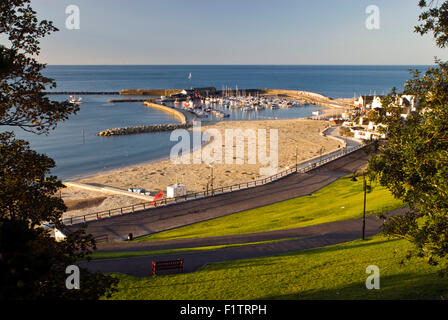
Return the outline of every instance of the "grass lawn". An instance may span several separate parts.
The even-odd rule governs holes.
[[[448,278],[441,278],[436,275],[437,268],[431,267],[421,260],[406,261],[402,266],[400,263],[410,245],[406,240],[388,240],[380,235],[364,241],[360,240],[332,246],[276,256],[231,262],[212,264],[195,273],[167,275],[144,278],[138,278],[122,275],[114,275],[120,279],[119,290],[111,299],[187,299],[215,299],[219,300],[234,299],[437,299],[448,296]],[[367,278],[366,269],[370,265],[377,265],[380,271],[380,290],[367,290],[365,284]]]
[[[363,184],[361,178],[356,182],[350,181],[351,175],[340,179],[310,196],[301,197],[258,208],[195,224],[136,239],[135,241],[161,240],[185,238],[208,237],[250,233],[295,228],[342,220],[362,217],[363,205]],[[404,206],[400,200],[395,199],[387,189],[380,186],[372,185],[373,191],[367,194],[367,215],[393,210]]]

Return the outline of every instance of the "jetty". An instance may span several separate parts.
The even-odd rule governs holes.
[[[47,95],[120,95],[120,92],[102,92],[84,91],[48,91],[44,93]]]
[[[126,99],[109,99],[108,102],[111,103],[116,103],[133,102],[139,102],[152,101],[156,101],[156,98],[151,99],[143,98],[130,98]]]

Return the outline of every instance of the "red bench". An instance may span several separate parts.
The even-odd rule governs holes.
[[[152,275],[157,275],[157,271],[166,270],[172,270],[176,269],[179,272],[183,272],[183,264],[184,260],[182,259],[176,259],[178,260],[162,261],[153,261],[152,264]]]

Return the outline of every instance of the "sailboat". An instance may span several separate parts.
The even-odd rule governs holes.
[[[192,78],[192,73],[189,73],[188,78],[188,80],[191,80]]]
[[[70,96],[70,98],[69,102],[72,104],[81,104],[82,102],[82,97],[79,97],[77,98],[73,96]]]

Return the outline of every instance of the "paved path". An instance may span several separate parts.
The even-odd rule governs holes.
[[[66,186],[81,189],[103,193],[122,195],[139,199],[143,201],[149,202],[153,200],[155,198],[152,196],[144,195],[113,187],[100,185],[87,184],[76,182],[70,182],[66,181],[68,182],[63,182]]]
[[[142,236],[228,215],[234,213],[263,206],[290,199],[311,194],[342,177],[354,172],[366,165],[368,156],[362,149],[346,156],[333,161],[321,167],[303,174],[301,173],[293,174],[269,184],[239,191],[217,195],[213,197],[200,199],[166,206],[154,209],[113,217],[106,219],[89,222],[87,231],[97,237],[107,235],[109,241],[126,240],[128,233],[133,233],[134,237]],[[73,226],[68,228],[74,230],[80,226]]]
[[[206,238],[184,239],[154,242],[136,242],[109,244],[102,246],[100,251],[113,251],[152,250],[186,248],[214,245],[285,239],[293,237],[301,237],[300,239],[288,240],[277,242],[228,248],[215,250],[173,254],[128,258],[96,260],[77,263],[81,266],[86,267],[93,271],[99,271],[105,273],[122,273],[141,277],[150,276],[150,272],[152,261],[169,260],[184,258],[184,272],[193,272],[206,265],[212,263],[270,256],[280,254],[327,246],[355,240],[361,238],[362,219],[352,219],[301,228],[230,236]],[[376,216],[367,216],[366,221],[366,236],[371,236],[377,234],[382,223]],[[389,214],[393,215],[402,213],[406,209],[398,209]]]

